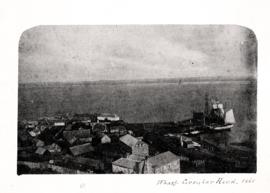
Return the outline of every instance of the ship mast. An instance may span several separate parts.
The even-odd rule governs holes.
[[[207,92],[205,95],[205,106],[204,113],[206,117],[209,113],[209,97]]]
[[[206,125],[206,117],[208,116],[209,112],[209,97],[207,92],[205,95],[205,100],[204,115],[204,125]]]

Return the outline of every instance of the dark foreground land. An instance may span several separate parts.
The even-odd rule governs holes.
[[[19,86],[19,129],[18,135],[19,139],[18,156],[18,174],[33,173],[112,173],[112,162],[124,156],[129,151],[119,143],[120,134],[115,135],[110,132],[110,128],[114,126],[122,126],[126,132],[131,131],[133,136],[141,139],[149,144],[150,154],[155,155],[162,152],[169,151],[180,157],[181,163],[181,173],[241,172],[248,173],[256,171],[256,80],[248,80],[226,81],[200,81],[180,82],[176,81],[158,82],[129,82],[120,84],[103,82],[96,84],[85,83],[75,84],[32,84]],[[70,151],[70,147],[87,143],[77,139],[72,146],[62,133],[67,130],[66,125],[62,128],[51,126],[49,130],[35,137],[29,136],[30,129],[25,127],[26,121],[37,120],[41,117],[48,117],[66,113],[70,115],[86,113],[100,113],[109,112],[119,115],[124,122],[120,122],[115,125],[108,123],[108,130],[103,133],[110,137],[112,142],[104,144],[94,140],[101,134],[94,133],[91,126],[82,126],[84,130],[91,130],[91,140],[92,151],[81,154],[77,156]],[[212,97],[216,97],[223,102],[225,108],[233,108],[236,120],[236,124],[231,131],[211,134],[191,138],[202,145],[199,149],[182,147],[179,140],[180,129],[177,122],[192,117],[192,111],[203,111],[205,93]],[[55,142],[54,151],[41,154],[36,153],[38,140],[44,142],[43,146],[50,146]],[[75,124],[71,130],[78,130],[82,127]],[[57,150],[58,145],[61,150]]]

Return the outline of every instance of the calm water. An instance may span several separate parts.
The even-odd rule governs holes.
[[[193,110],[199,111],[204,109],[204,97],[206,93],[210,97],[217,98],[222,101],[226,109],[233,108],[237,123],[235,129],[230,133],[232,141],[255,141],[256,137],[256,82],[238,81],[228,81],[224,82],[200,82],[184,83],[180,85],[177,83],[140,83],[118,84],[109,85],[107,84],[100,84],[96,85],[90,84],[75,84],[51,85],[29,86],[19,87],[19,104],[18,111],[19,119],[35,119],[41,116],[48,116],[53,115],[58,112],[68,113],[80,113],[109,112],[118,114],[124,120],[128,122],[148,122],[171,121],[178,121],[191,117]]]

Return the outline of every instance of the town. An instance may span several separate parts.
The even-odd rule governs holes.
[[[227,172],[244,173],[253,172],[256,158],[256,154],[254,150],[245,146],[237,144],[231,144],[227,142],[226,136],[234,126],[235,121],[232,109],[227,110],[223,109],[223,104],[217,100],[209,102],[208,98],[206,98],[205,107],[205,112],[193,112],[192,119],[174,122],[138,123],[128,123],[121,119],[118,115],[111,113],[59,114],[51,117],[41,117],[37,120],[19,120],[18,125],[18,174],[84,174],[98,173],[119,174],[144,174],[167,173],[222,173]]]

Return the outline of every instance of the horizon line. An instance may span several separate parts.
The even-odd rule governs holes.
[[[32,82],[18,82],[19,85],[30,84],[73,84],[92,83],[118,83],[169,83],[170,81],[174,81],[171,83],[177,82],[181,80],[186,81],[191,81],[189,82],[196,81],[207,81],[212,80],[216,81],[243,80],[257,80],[257,76],[247,75],[249,76],[238,76],[234,77],[224,76],[202,77],[196,77],[168,78],[145,79],[130,79],[123,80],[125,79],[113,80],[104,80],[106,79],[100,80],[91,80],[71,81],[50,81],[44,82],[40,81]]]

